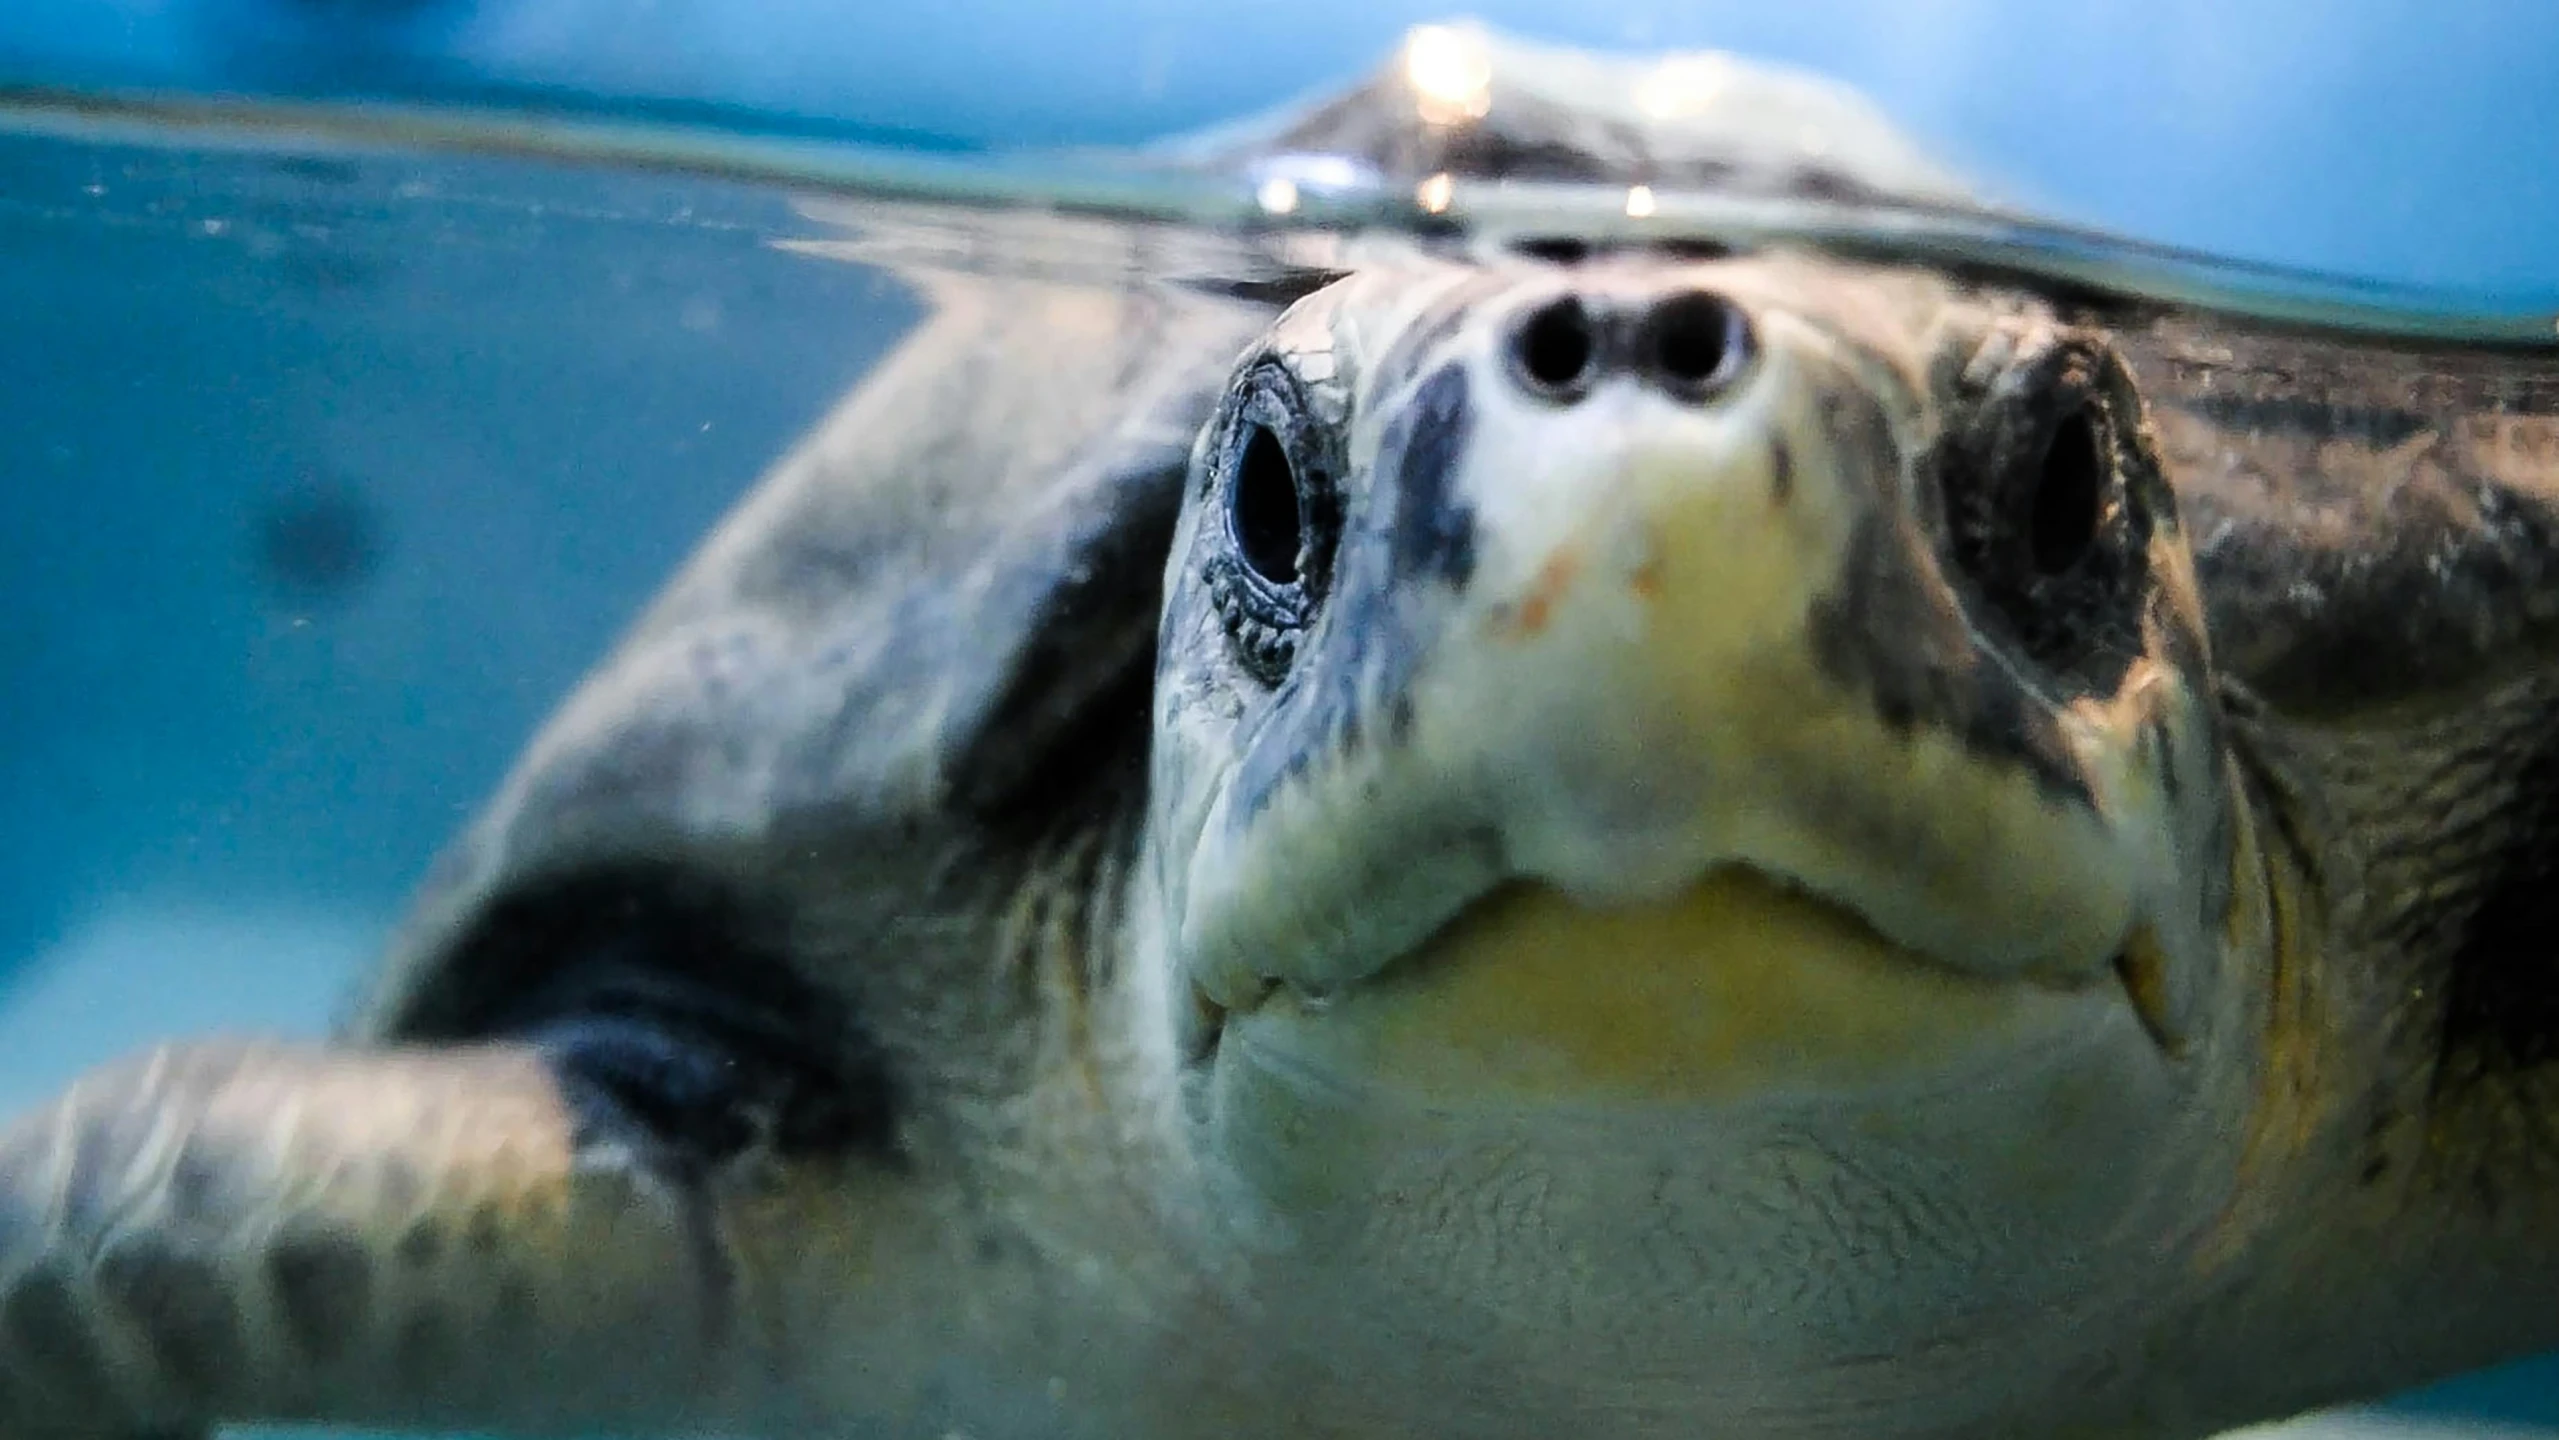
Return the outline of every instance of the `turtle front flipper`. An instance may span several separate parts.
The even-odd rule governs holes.
[[[0,1435],[161,1434],[247,1418],[547,1430],[637,1420],[720,1420],[738,1391],[737,1277],[721,1213],[704,1182],[624,1141],[587,1082],[547,1044],[369,1051],[218,1042],[172,1045],[90,1073],[0,1135]]]

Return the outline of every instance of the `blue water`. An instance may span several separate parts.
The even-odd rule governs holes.
[[[536,721],[717,514],[891,339],[912,313],[903,293],[861,270],[781,254],[762,242],[796,224],[779,197],[595,175],[432,164],[219,162],[23,139],[0,141],[0,450],[8,479],[0,489],[0,655],[12,701],[0,709],[0,952],[19,957],[69,940],[100,907],[193,897],[310,897],[337,912],[376,915],[393,904]],[[349,574],[297,585],[265,551],[328,543],[333,522],[357,549]]]
[[[773,239],[825,233],[778,194],[693,180],[445,158],[292,160],[0,137],[0,962],[0,1108],[13,1108],[137,1038],[221,1026],[318,1032],[423,867],[545,713],[722,510],[912,322],[909,296],[868,269],[775,249]],[[2233,255],[2469,289],[2543,307],[2559,296],[2559,27],[2535,0],[2238,9],[2210,0],[2048,6],[2017,0],[1559,6],[1509,0],[1473,12],[1548,39],[1627,46],[1725,45],[1838,73],[2009,195],[2057,215]],[[654,111],[704,106],[831,133],[949,149],[1148,138],[1246,111],[1367,68],[1432,7],[1333,0],[905,5],[726,0],[8,0],[0,6],[0,81],[350,94],[549,96]],[[2559,1371],[2523,1367],[2401,1407],[2559,1426]]]
[[[927,5],[851,0],[10,0],[0,7],[0,77],[267,90],[545,93],[620,104],[683,103],[952,147],[1125,142],[1232,117],[1365,71],[1410,25],[1462,13],[1559,43],[1641,49],[1717,46],[1817,68],[1863,88],[1902,123],[2026,202],[2068,218],[2238,257],[2494,291],[2545,304],[2559,289],[2559,200],[2550,136],[2559,135],[2559,23],[2543,0],[2081,0],[1574,0],[1220,0],[962,0]]]

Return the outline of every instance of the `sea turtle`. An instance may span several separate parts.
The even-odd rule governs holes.
[[[1806,249],[1414,243],[1381,243],[1303,289],[1046,282],[916,264],[933,316],[725,525],[544,731],[438,872],[352,1035],[338,1046],[182,1042],[89,1074],[0,1138],[0,1433],[140,1434],[264,1416],[392,1426],[1133,1437],[2199,1434],[2559,1342],[2554,917],[2559,390],[2548,362],[2289,334]],[[1570,162],[1591,111],[1500,105],[1499,76],[1538,57],[1487,45],[1490,109],[1421,85],[1432,144]],[[1616,173],[1678,137],[1610,124]],[[1414,110],[1415,64],[1360,104]]]

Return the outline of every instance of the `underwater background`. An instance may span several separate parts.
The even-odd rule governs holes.
[[[323,158],[0,131],[0,1106],[16,1108],[141,1037],[181,1030],[323,1030],[428,862],[544,715],[722,511],[917,315],[908,293],[869,269],[776,246],[832,233],[775,190],[682,177],[442,155]],[[1725,47],[1843,78],[2002,197],[2057,217],[2230,256],[2451,289],[2489,308],[2559,310],[2559,14],[2539,0],[2419,4],[2033,3],[2019,0],[1501,4],[1459,10],[1534,38],[1616,49]],[[0,85],[526,104],[739,125],[937,152],[1141,141],[1251,112],[1364,71],[1447,6],[1373,0],[871,3],[847,0],[0,0]],[[2399,1409],[2559,1429],[2559,1367],[2525,1366],[2412,1399]]]

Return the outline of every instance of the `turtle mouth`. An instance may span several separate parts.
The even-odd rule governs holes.
[[[1666,900],[1630,905],[1584,906],[1542,882],[1510,880],[1485,888],[1424,940],[1345,983],[1320,986],[1274,971],[1191,977],[1181,1042],[1191,1064],[1210,1061],[1233,1026],[1270,1012],[1311,1027],[1360,1010],[1382,995],[1389,1006],[1427,1005],[1432,994],[1451,998],[1453,1023],[1556,1037],[1608,1035],[1617,1050],[1628,1035],[1651,1030],[1671,1049],[1873,1047],[1888,1034],[1933,1028],[1935,1017],[1914,1024],[1910,1007],[1964,1008],[2005,996],[2110,998],[2127,1010],[2163,1057],[2176,1058],[2188,1045],[2172,1002],[2168,958],[2147,926],[2137,926],[2104,965],[1991,974],[1894,939],[1854,907],[1745,863],[1722,865]],[[1681,1011],[1696,1022],[1664,1025]]]

